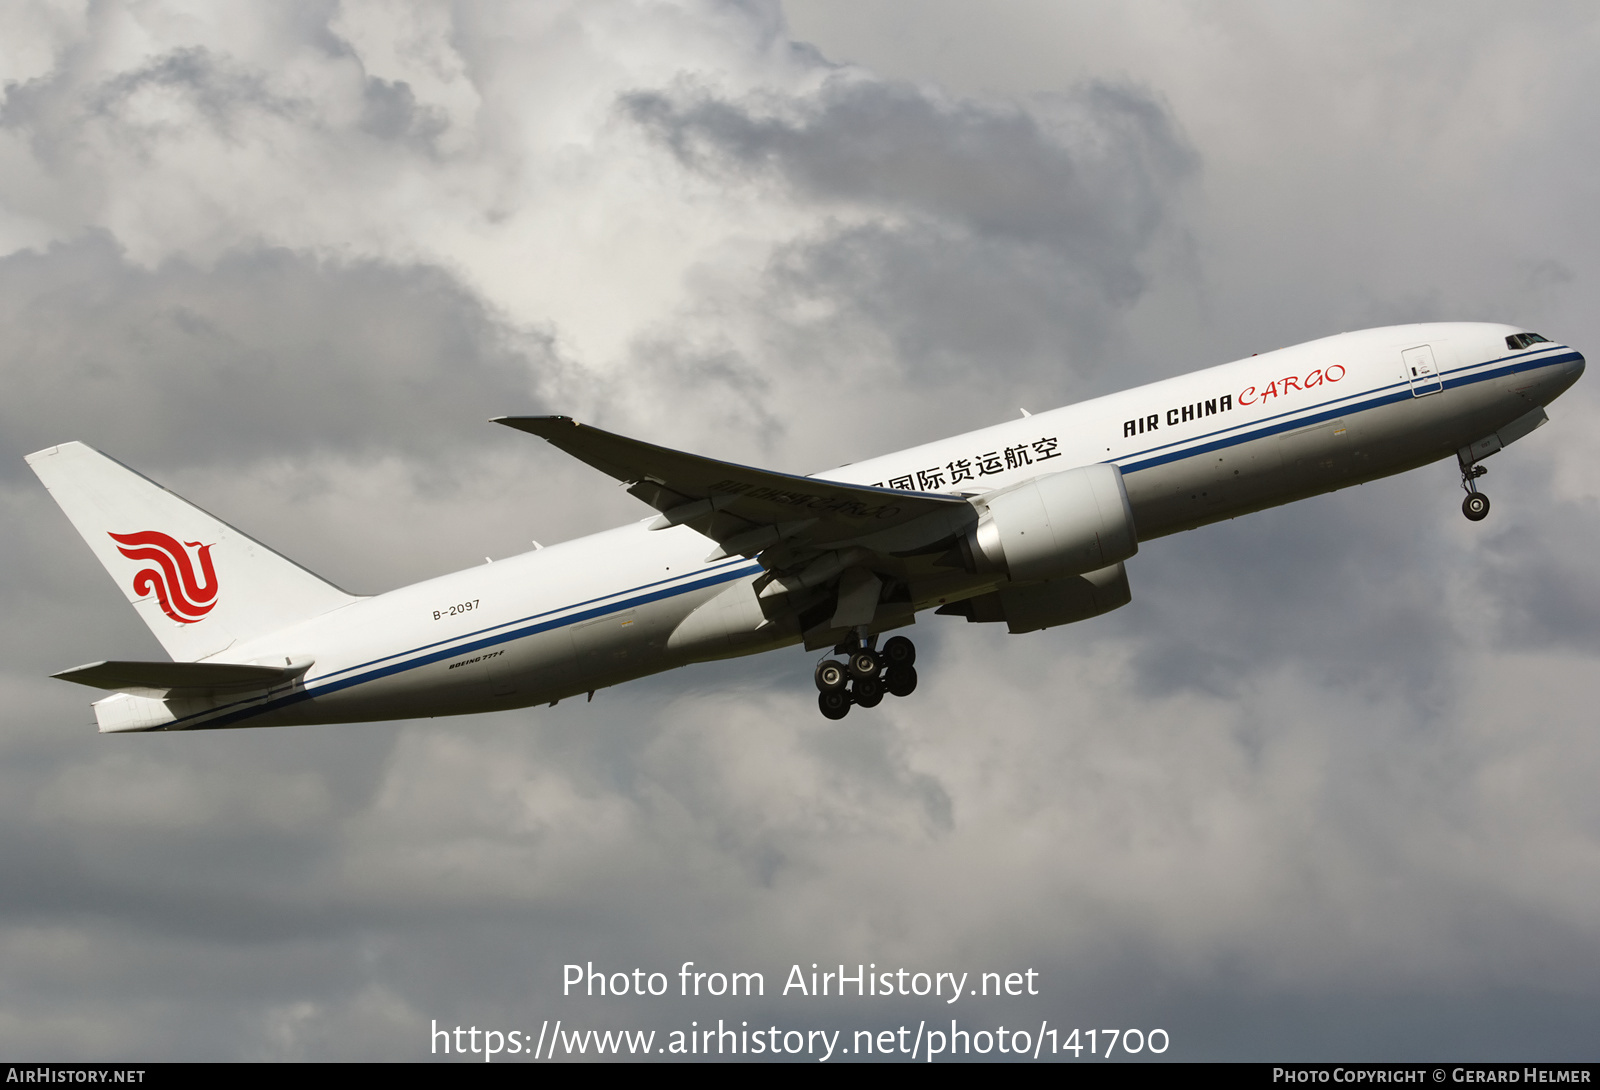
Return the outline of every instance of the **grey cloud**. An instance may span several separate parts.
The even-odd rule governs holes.
[[[1457,501],[1448,475],[1430,471],[1322,497],[1146,544],[1130,567],[1136,602],[1118,622],[1139,641],[1140,678],[1150,693],[1164,693],[1188,688],[1236,698],[1252,680],[1291,664],[1303,667],[1322,684],[1365,691],[1402,691],[1428,695],[1452,678],[1457,640],[1447,616],[1455,565],[1439,555],[1437,540],[1419,531],[1419,524],[1449,518]],[[1308,616],[1307,598],[1325,603]]]
[[[383,139],[409,138],[425,143],[441,134],[449,124],[440,111],[419,106],[411,87],[405,81],[388,81],[375,77],[368,77],[364,86],[364,104],[361,122],[362,130]]]
[[[809,392],[820,391],[833,412],[871,416],[882,430],[882,448],[848,447],[855,458],[1013,415],[1021,402],[1040,409],[1083,397],[1089,388],[1125,385],[1132,376],[1110,374],[1120,318],[1143,291],[1142,263],[1173,218],[1197,161],[1164,106],[1128,87],[1091,82],[1072,94],[1018,104],[952,101],[908,84],[834,77],[813,92],[730,100],[691,87],[630,93],[619,100],[622,111],[693,171],[733,188],[774,183],[824,216],[774,249],[755,284],[707,280],[697,307],[639,344],[634,353],[654,369],[664,362],[686,380],[733,365],[747,418],[753,412],[767,431],[804,429]],[[749,326],[743,343],[727,347],[730,313]],[[768,422],[774,397],[791,410]],[[684,381],[703,406],[700,382]],[[657,384],[670,399],[672,383]]]
[[[541,389],[562,379],[563,366],[547,333],[506,327],[472,293],[439,268],[327,259],[276,249],[239,249],[207,268],[175,258],[152,270],[128,262],[110,237],[96,231],[72,243],[0,257],[0,372],[9,394],[0,408],[0,462],[7,476],[23,472],[23,453],[75,437],[141,466],[212,460],[234,461],[328,448],[428,452],[486,440],[486,417],[537,407]]]
[[[82,125],[91,119],[112,120],[124,134],[185,125],[199,119],[225,137],[238,138],[257,115],[268,114],[291,120],[306,120],[309,103],[272,93],[261,75],[236,65],[206,49],[195,47],[174,50],[137,67],[88,86],[80,85],[81,74],[71,65],[59,68],[47,76],[7,85],[0,103],[0,126],[27,133],[37,154],[59,166],[81,132]],[[194,111],[189,116],[173,117],[163,111],[161,118],[129,116],[130,99],[149,89],[175,93]]]
[[[259,74],[238,68],[202,47],[175,50],[141,67],[106,80],[87,97],[90,112],[111,116],[119,115],[126,101],[146,88],[177,89],[219,133],[237,136],[246,114],[258,111],[293,118],[304,113],[307,104],[272,93]],[[27,87],[19,88],[19,96],[26,100]]]
[[[1035,407],[1052,407],[1081,396],[1083,377],[1105,364],[1104,350],[1114,335],[1118,313],[1097,289],[1092,264],[1054,254],[1020,255],[990,237],[953,236],[937,224],[919,223],[895,229],[876,224],[847,228],[783,249],[770,267],[766,286],[775,299],[825,301],[831,323],[845,331],[852,326],[883,340],[887,359],[905,382],[983,397],[988,393],[1010,398],[1022,390]],[[1007,417],[1016,409],[1002,400]]]
[[[1141,280],[1133,261],[1136,250],[1163,219],[1171,186],[1194,170],[1194,154],[1178,134],[1169,114],[1148,96],[1126,87],[1096,83],[1049,103],[1045,118],[1019,107],[944,101],[908,84],[834,78],[811,98],[735,103],[696,93],[636,92],[623,97],[621,107],[693,168],[774,175],[811,200],[861,202],[879,211],[927,216],[977,233],[1065,251],[1097,272],[1107,297],[1124,300],[1138,293]]]
[[[1594,501],[1556,500],[1544,486],[1521,490],[1517,503],[1542,508],[1536,523],[1500,527],[1488,538],[1475,580],[1479,603],[1478,618],[1496,632],[1505,648],[1561,648],[1589,655],[1600,653],[1600,577],[1594,562],[1594,543],[1600,540],[1600,506]],[[1505,459],[1520,451],[1510,451],[1496,457]]]
[[[1012,417],[1023,404],[1038,410],[1079,399],[1090,381],[1125,384],[1107,347],[1117,339],[1117,312],[1093,290],[1076,291],[1085,278],[1080,267],[1044,252],[1022,260],[1001,241],[953,235],[936,224],[924,222],[891,229],[878,223],[834,229],[778,247],[756,282],[717,286],[705,294],[695,311],[640,338],[631,349],[640,417],[684,433],[674,441],[717,456],[779,462],[788,470],[809,472]],[[728,435],[759,448],[742,455],[728,445]]]

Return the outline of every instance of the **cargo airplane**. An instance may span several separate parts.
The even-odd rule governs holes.
[[[636,523],[369,597],[352,596],[94,449],[74,441],[29,455],[30,465],[174,661],[97,661],[53,676],[109,693],[92,705],[102,733],[344,722],[462,714],[547,704],[688,663],[746,655],[797,643],[823,653],[814,671],[821,713],[833,719],[916,688],[915,647],[903,634],[878,640],[929,610],[1022,633],[1088,619],[1130,602],[1126,565],[1144,541],[1455,457],[1460,466],[1466,518],[1487,516],[1481,461],[1547,422],[1544,406],[1578,380],[1586,363],[1579,351],[1514,326],[1455,322],[1347,332],[808,476],[771,472],[653,445],[556,416],[498,418],[497,423],[532,434],[622,483],[654,513]]]

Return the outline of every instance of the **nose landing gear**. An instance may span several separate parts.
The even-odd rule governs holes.
[[[915,645],[901,635],[888,639],[881,650],[876,649],[876,636],[868,636],[865,641],[856,636],[835,649],[835,653],[848,653],[845,662],[827,658],[817,665],[813,678],[819,691],[818,704],[820,712],[830,720],[843,719],[853,704],[868,708],[878,705],[886,692],[897,697],[907,696],[916,689],[917,676],[913,665],[916,657]]]
[[[1462,503],[1462,511],[1466,518],[1472,521],[1481,521],[1487,517],[1490,509],[1489,497],[1477,490],[1476,480],[1486,474],[1487,470],[1483,465],[1470,463],[1464,454],[1457,454],[1462,476],[1462,486],[1467,494]]]

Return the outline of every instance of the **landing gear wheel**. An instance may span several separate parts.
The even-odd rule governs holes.
[[[818,663],[814,673],[814,681],[819,692],[825,693],[844,689],[849,679],[845,664],[838,661],[829,659]]]
[[[851,653],[849,659],[849,672],[852,678],[858,680],[869,678],[875,679],[880,671],[881,665],[879,658],[873,651],[865,649],[858,649]]]
[[[917,685],[917,674],[914,668],[910,666],[896,667],[891,665],[887,672],[885,686],[890,694],[899,697],[909,696],[915,689]]]
[[[842,689],[819,692],[818,703],[819,709],[824,717],[831,720],[840,720],[848,714],[852,701],[849,693]]]
[[[882,649],[882,658],[891,671],[899,667],[911,667],[916,659],[916,650],[912,641],[902,636],[897,636],[887,640]]]
[[[883,683],[875,677],[858,678],[852,685],[851,699],[854,703],[866,708],[874,707],[882,701],[884,693]]]
[[[1463,501],[1462,510],[1466,518],[1472,521],[1480,521],[1486,518],[1490,509],[1490,502],[1487,496],[1482,493],[1474,492],[1468,494]]]

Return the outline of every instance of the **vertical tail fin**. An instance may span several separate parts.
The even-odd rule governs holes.
[[[194,661],[218,653],[233,644],[330,611],[356,599],[159,485],[82,443],[71,442],[28,455],[26,460],[153,633],[176,661]]]

